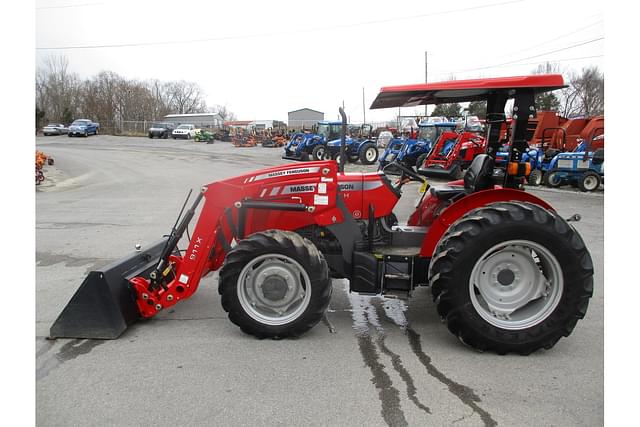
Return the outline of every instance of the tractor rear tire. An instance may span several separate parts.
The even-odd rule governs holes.
[[[597,190],[601,184],[601,180],[600,175],[593,171],[586,171],[578,180],[578,187],[581,191],[586,192],[591,192]]]
[[[482,351],[491,351],[501,354],[513,352],[526,355],[541,348],[550,349],[561,337],[570,335],[579,319],[584,318],[593,289],[593,267],[591,257],[582,239],[572,226],[557,214],[534,204],[522,202],[499,202],[470,211],[450,227],[440,241],[430,264],[429,277],[432,293],[438,312],[450,331],[464,343]]]
[[[531,172],[528,179],[528,184],[532,186],[540,186],[542,182],[543,178],[543,176],[542,171],[538,169],[535,169],[531,171]]]
[[[378,159],[379,154],[377,148],[375,144],[370,142],[366,142],[360,149],[360,153],[359,155],[361,163],[367,165],[374,164]]]
[[[559,187],[562,183],[562,179],[558,176],[558,171],[556,170],[549,170],[544,176],[544,184],[549,187],[555,188]]]
[[[310,241],[293,232],[277,230],[269,230],[253,234],[238,243],[227,255],[219,277],[219,292],[222,296],[222,307],[228,313],[229,319],[246,333],[261,338],[283,338],[300,336],[319,322],[329,304],[332,292],[332,286],[327,263],[317,247]]]
[[[323,145],[317,145],[312,149],[311,156],[313,161],[315,161],[324,160],[325,156],[325,154],[327,151],[326,147]]]

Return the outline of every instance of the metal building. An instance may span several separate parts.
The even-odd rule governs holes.
[[[218,113],[194,113],[190,114],[170,114],[165,116],[163,120],[165,122],[175,123],[176,125],[183,124],[192,124],[199,128],[217,128],[221,127],[223,120]]]
[[[307,108],[300,109],[288,112],[288,128],[296,130],[305,129],[310,129],[316,122],[320,120],[324,120],[324,113],[319,111]]]

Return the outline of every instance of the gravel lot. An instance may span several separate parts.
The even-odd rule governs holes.
[[[588,312],[569,338],[562,339],[553,349],[526,356],[482,354],[465,347],[440,323],[428,289],[420,287],[409,301],[350,295],[345,280],[333,280],[334,292],[327,319],[298,340],[258,340],[244,334],[226,318],[217,293],[217,273],[203,278],[198,294],[151,320],[135,324],[118,341],[46,340],[50,326],[88,272],[130,253],[136,243],[151,243],[170,230],[188,190],[219,179],[285,162],[280,158],[283,149],[235,148],[229,143],[204,144],[191,142],[101,135],[87,138],[38,137],[37,148],[54,157],[56,165],[45,168],[46,181],[36,189],[36,269],[37,425],[411,425],[602,425],[604,421],[603,384],[603,209],[605,193],[584,194],[571,189],[531,189],[566,217],[579,212],[584,219],[575,225],[589,247],[595,264],[595,291]],[[406,220],[416,196],[416,186],[408,186],[396,212],[401,221]],[[351,170],[375,170],[375,166],[348,165]]]

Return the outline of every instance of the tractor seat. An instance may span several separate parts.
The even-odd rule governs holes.
[[[440,189],[430,188],[431,194],[441,200],[445,201],[455,199],[464,194],[470,194],[475,192],[493,188],[494,185],[492,175],[493,175],[494,163],[493,159],[487,154],[480,154],[474,158],[470,166],[465,173],[464,178],[464,186],[448,186]]]
[[[438,198],[439,200],[446,201],[456,197],[457,196],[465,193],[465,188],[461,186],[449,186],[437,189],[433,187],[430,188],[430,193],[434,196]]]

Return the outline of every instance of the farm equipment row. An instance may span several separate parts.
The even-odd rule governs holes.
[[[39,185],[45,180],[45,176],[43,171],[45,164],[50,165],[54,165],[54,159],[43,152],[36,150],[35,157],[35,184]]]
[[[341,122],[319,121],[315,127],[314,133],[295,133],[285,147],[282,159],[301,161],[335,160],[340,163],[341,140],[340,136]],[[372,126],[364,124],[360,126],[347,126],[348,130],[344,143],[347,162],[360,162],[367,165],[376,163],[379,155],[376,144],[372,138]]]
[[[194,294],[205,275],[219,269],[218,292],[230,320],[246,333],[262,338],[300,337],[324,317],[332,295],[331,277],[348,278],[352,293],[410,296],[417,286],[429,285],[438,313],[452,333],[464,343],[480,350],[528,354],[540,348],[551,349],[560,338],[568,336],[585,313],[593,290],[593,266],[589,252],[577,231],[545,201],[521,189],[526,177],[522,154],[527,150],[526,132],[528,117],[535,117],[535,95],[565,87],[561,75],[541,75],[383,87],[370,108],[392,108],[448,102],[487,101],[487,117],[503,112],[507,100],[513,97],[516,110],[528,112],[513,119],[506,165],[497,167],[494,160],[500,146],[500,122],[487,121],[486,153],[475,156],[462,178],[438,189],[430,187],[424,177],[399,162],[392,163],[401,178],[394,182],[382,171],[363,173],[343,173],[348,154],[346,114],[340,108],[340,162],[323,160],[277,166],[204,185],[187,211],[180,215],[168,236],[102,269],[90,273],[50,329],[51,337],[113,339],[121,335],[130,324],[141,318],[151,318]],[[421,194],[415,211],[398,226],[392,212],[409,180],[421,183]],[[199,217],[183,251],[177,247],[199,207]]]
[[[555,187],[565,184],[570,184],[584,191],[595,191],[604,179],[604,117],[569,119],[562,118],[557,113],[546,111],[539,113],[528,121],[525,136],[529,146],[522,154],[528,184],[535,186],[544,183],[548,186]],[[413,137],[391,139],[379,160],[379,169],[385,169],[391,163],[399,163],[408,168],[414,167],[419,174],[426,176],[459,179],[475,157],[485,152],[487,148],[485,138],[480,131],[470,131],[459,122],[446,122],[434,123],[423,121],[418,126],[418,133]],[[504,168],[510,154],[508,143],[512,125],[512,120],[498,114],[493,126],[500,128],[500,147],[495,156],[495,164]],[[392,167],[386,173],[395,173]]]
[[[528,184],[534,186],[544,184],[550,187],[556,187],[567,184],[577,187],[582,191],[596,191],[604,180],[604,117],[600,116],[589,119],[582,118],[574,119],[565,119],[552,112],[544,112],[532,132],[529,148],[523,155],[523,161],[529,163],[531,171],[528,177]],[[498,154],[499,158],[504,159],[508,154],[508,146],[504,146]]]

